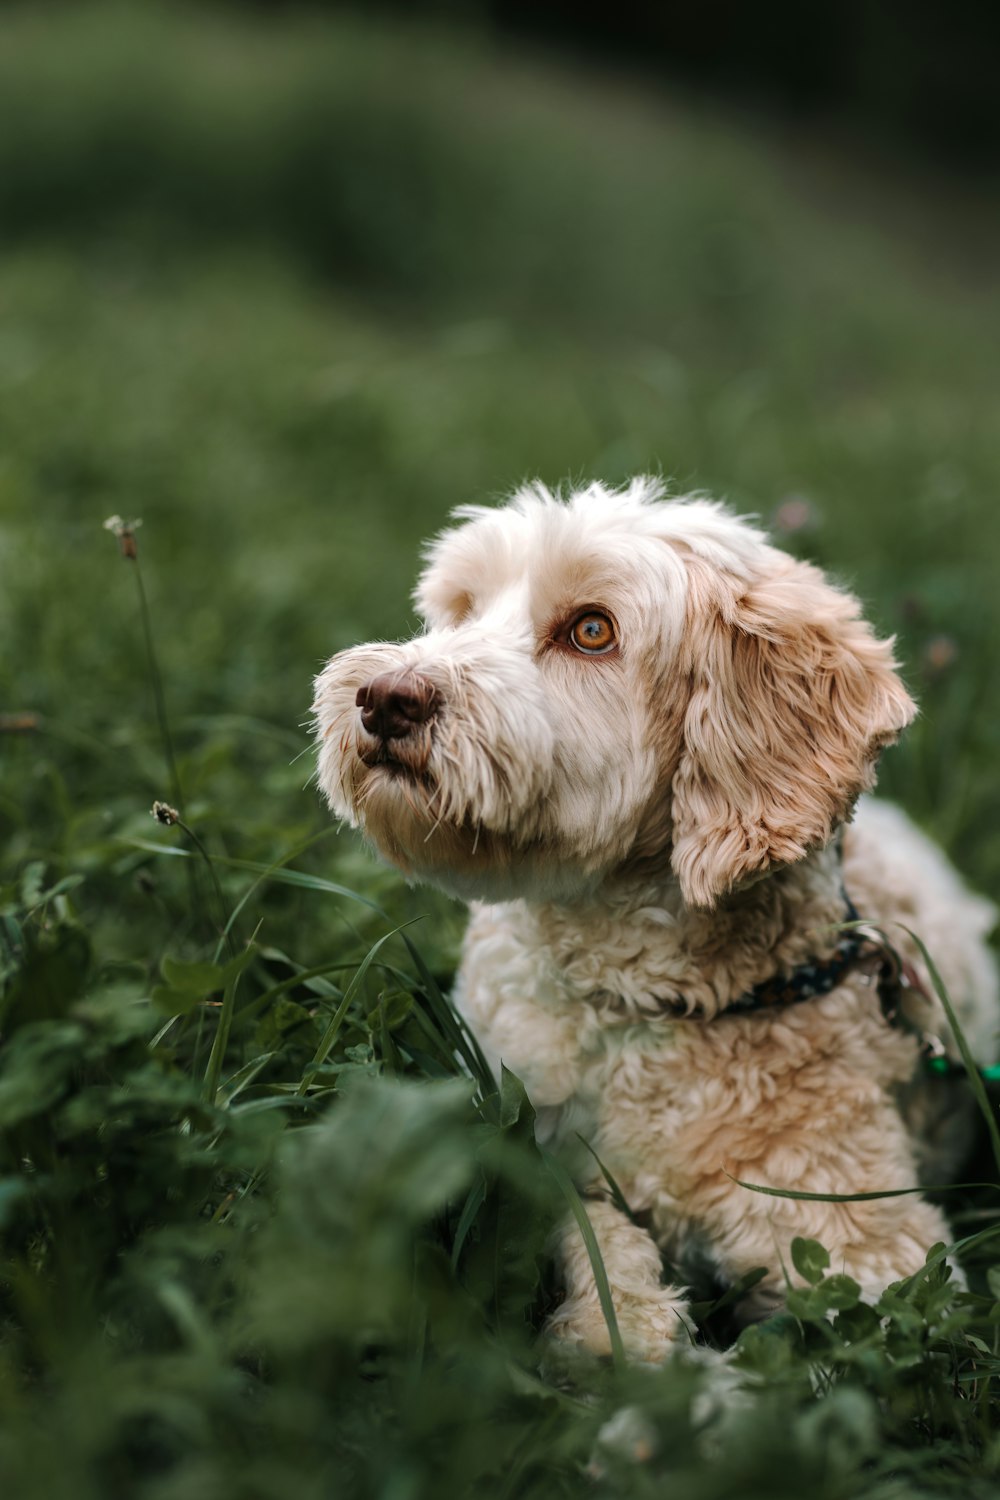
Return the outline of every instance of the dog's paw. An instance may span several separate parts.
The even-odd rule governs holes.
[[[690,1340],[690,1328],[684,1317],[685,1303],[665,1287],[637,1296],[615,1297],[615,1307],[619,1330],[625,1351],[631,1360],[654,1364],[665,1362],[679,1341],[686,1343]],[[567,1299],[550,1319],[546,1331],[553,1339],[593,1356],[610,1356],[612,1350],[611,1335],[600,1304],[596,1298]]]

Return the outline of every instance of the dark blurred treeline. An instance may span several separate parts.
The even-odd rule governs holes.
[[[578,0],[355,0],[356,8],[430,14],[445,22],[484,27],[566,51],[638,66],[677,81],[808,118],[831,118],[952,162],[980,169],[1000,160],[1000,0],[764,0],[617,0],[613,4],[589,7]],[[234,0],[266,10],[335,8],[339,0]]]
[[[496,22],[553,37],[576,34],[580,46],[658,62],[672,72],[796,111],[841,113],[879,125],[925,146],[985,159],[999,144],[998,71],[1000,64],[1000,4],[995,0],[770,0],[761,5],[742,0],[630,0],[590,9],[571,0],[488,0]]]

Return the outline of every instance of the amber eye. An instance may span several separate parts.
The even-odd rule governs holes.
[[[579,617],[572,626],[569,635],[570,643],[579,650],[588,654],[602,654],[610,651],[617,641],[614,624],[608,616],[598,611],[588,611]]]

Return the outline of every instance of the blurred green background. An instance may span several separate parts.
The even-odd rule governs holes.
[[[111,513],[142,517],[141,556],[189,810],[237,851],[258,855],[323,826],[324,814],[307,783],[310,675],[332,649],[413,628],[408,600],[421,542],[458,502],[496,498],[527,476],[555,483],[657,470],[679,491],[701,487],[773,522],[786,541],[855,585],[881,627],[895,632],[925,716],[887,763],[884,782],[945,840],[980,884],[1000,890],[994,650],[1000,635],[997,417],[1000,367],[999,216],[988,176],[962,180],[903,151],[846,154],[841,136],[599,67],[544,58],[483,26],[326,9],[73,4],[0,9],[0,706],[41,716],[37,733],[0,736],[0,814],[9,854],[108,868],[113,840],[141,826],[151,797],[168,793],[138,627],[134,584],[100,522]],[[118,882],[100,906],[124,955],[142,952],[149,896]],[[345,837],[328,846],[322,860],[373,872]]]
[[[311,782],[310,679],[330,652],[365,638],[408,634],[420,544],[460,502],[499,499],[522,479],[619,481],[643,469],[725,498],[856,588],[880,629],[894,633],[923,717],[885,760],[882,779],[993,897],[1000,895],[1000,740],[995,659],[1000,632],[1000,220],[982,90],[989,59],[953,21],[847,0],[811,53],[788,6],[777,51],[720,0],[667,36],[660,8],[628,4],[585,33],[558,3],[348,7],[231,5],[0,4],[0,1407],[0,1482],[16,1500],[231,1500],[592,1495],[900,1500],[911,1493],[993,1497],[1000,1464],[991,1402],[1000,1266],[973,1271],[981,1294],[953,1317],[942,1265],[884,1309],[854,1308],[834,1337],[823,1299],[740,1340],[745,1399],[730,1401],[708,1363],[620,1375],[540,1373],[537,1334],[553,1295],[545,1245],[558,1204],[515,1084],[473,1110],[463,1084],[393,1085],[456,1071],[453,1025],[431,977],[395,939],[353,991],[348,978],[391,923],[425,916],[409,933],[446,986],[464,919],[457,905],[403,884],[331,823]],[[153,799],[180,800],[163,742],[137,584],[142,579],[187,821],[212,855],[236,949],[254,940],[227,1051],[221,1044],[219,910],[187,836],[149,821]],[[614,1422],[638,1402],[656,1437],[651,1465]],[[101,523],[140,517],[138,570]],[[324,1070],[307,1073],[335,1010],[344,1022]],[[954,1224],[995,1235],[995,1212],[974,1202]],[[691,60],[715,23],[719,65]],[[290,859],[298,885],[256,875]],[[963,98],[939,131],[933,103]],[[389,915],[337,894],[338,880]]]

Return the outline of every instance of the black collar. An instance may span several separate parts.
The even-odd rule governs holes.
[[[929,1000],[929,992],[913,966],[901,956],[881,932],[865,931],[860,915],[842,886],[845,911],[844,925],[834,951],[829,958],[808,960],[788,973],[778,973],[763,981],[714,1014],[717,1020],[729,1016],[771,1013],[831,993],[851,971],[866,963],[874,980],[880,1008],[886,1023],[904,1030],[918,1039],[923,1064],[934,1074],[964,1074],[965,1066],[950,1059],[941,1038],[921,1029],[907,1017],[902,1003],[906,990],[916,990]],[[684,1007],[683,1002],[673,1002],[670,1008],[678,1019],[709,1020],[704,1010]],[[1000,1081],[1000,1067],[977,1069],[983,1078]]]
[[[789,974],[777,974],[753,987],[726,1009],[724,1013],[746,1014],[768,1009],[782,1008],[828,994],[840,984],[844,977],[862,961],[871,958],[873,951],[871,939],[864,934],[857,924],[842,930],[833,954],[827,959],[811,959],[799,965]],[[859,924],[861,919],[849,896],[843,891],[847,923]]]
[[[718,1019],[733,1015],[755,1014],[781,1009],[828,994],[837,987],[851,970],[879,956],[878,991],[884,1014],[895,1013],[897,998],[895,966],[888,965],[872,940],[859,926],[861,919],[849,896],[843,891],[846,925],[839,937],[833,954],[826,959],[812,958],[799,965],[790,972],[780,972],[759,983],[716,1013]],[[681,1001],[670,1005],[679,1019],[707,1019],[706,1013],[699,1008],[690,1009]]]

